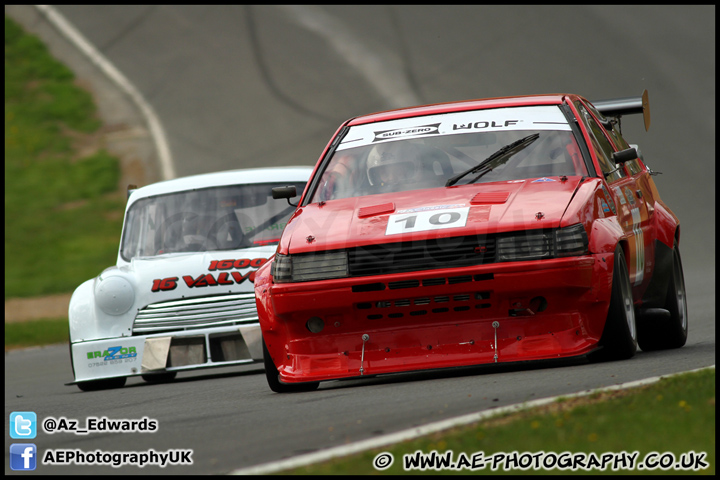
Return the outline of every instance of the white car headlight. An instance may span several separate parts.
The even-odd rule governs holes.
[[[117,276],[112,276],[105,278],[99,277],[95,285],[95,299],[96,303],[101,310],[107,314],[117,316],[126,313],[132,306],[134,302],[134,291],[132,285],[125,278]]]

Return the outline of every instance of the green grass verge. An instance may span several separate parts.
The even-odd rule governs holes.
[[[42,319],[29,321],[10,323],[5,323],[5,350],[62,343],[69,344],[68,327],[68,318],[60,319]]]
[[[560,401],[551,405],[486,420],[474,425],[464,426],[404,443],[314,465],[281,472],[285,474],[315,475],[410,474],[547,474],[692,474],[715,475],[715,369],[708,370],[671,377],[641,388]],[[688,452],[706,453],[703,460],[709,468],[697,471],[676,469],[628,470],[613,471],[611,466],[603,470],[520,469],[522,455],[553,452],[559,456],[563,452],[595,454],[600,460],[605,453],[639,452],[636,462],[666,460],[671,453],[677,463]],[[452,452],[452,462],[458,462],[463,454],[472,462],[473,455],[481,451],[485,459],[499,452],[517,452],[517,464],[501,463],[496,470],[492,470],[492,459],[485,467],[474,472],[469,467],[462,470],[403,470],[403,455],[417,453],[443,455]],[[389,469],[378,471],[373,466],[374,457],[386,451],[395,459]],[[518,467],[505,471],[502,465]],[[653,451],[659,455],[645,459]]]
[[[105,268],[115,263],[121,230],[125,199],[118,187],[120,175],[119,160],[101,149],[93,148],[84,156],[78,156],[79,144],[94,145],[90,136],[101,127],[91,95],[76,85],[72,72],[52,57],[43,43],[35,36],[26,34],[17,24],[6,16],[5,25],[5,298],[38,296],[47,294],[71,292],[82,282],[97,275]]]

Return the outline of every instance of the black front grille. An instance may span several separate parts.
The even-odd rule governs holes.
[[[348,249],[349,276],[363,276],[387,274],[446,268],[472,266],[495,262],[495,236],[475,235],[471,236],[431,239],[422,241],[404,242],[370,245]]]

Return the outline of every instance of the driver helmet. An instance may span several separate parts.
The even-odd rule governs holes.
[[[375,145],[368,156],[367,163],[367,174],[369,182],[373,186],[395,185],[399,184],[412,182],[417,175],[420,169],[420,163],[418,158],[419,150],[417,146],[406,141],[398,141],[394,142],[386,143]]]

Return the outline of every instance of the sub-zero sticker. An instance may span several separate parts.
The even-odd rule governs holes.
[[[390,235],[423,231],[444,229],[449,228],[462,227],[466,225],[468,217],[469,207],[449,209],[424,211],[390,215],[388,218],[388,224],[386,230],[386,235]]]
[[[380,131],[374,132],[375,136],[373,142],[400,138],[421,136],[440,133],[438,128],[440,123],[427,125],[410,128],[404,128]]]
[[[532,183],[540,183],[551,182],[555,182],[556,180],[550,178],[544,177],[539,179],[538,179],[531,182]]]

